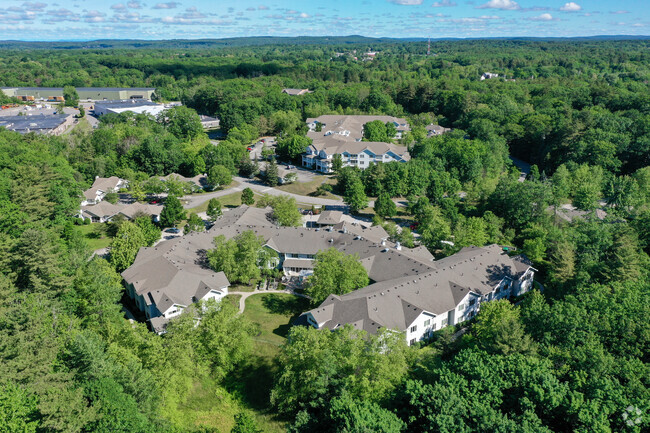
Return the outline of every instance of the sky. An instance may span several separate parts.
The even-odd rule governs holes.
[[[577,0],[573,2],[550,0],[245,0],[230,1],[216,0],[145,1],[137,0],[82,0],[30,1],[0,0],[0,40],[34,40],[155,39],[190,39],[250,36],[331,36],[360,35],[372,37],[458,37],[462,38],[523,36],[554,37],[605,35],[650,35],[650,0]]]

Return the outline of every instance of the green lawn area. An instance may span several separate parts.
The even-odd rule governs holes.
[[[108,237],[103,234],[99,235],[97,230],[99,226],[106,223],[92,223],[94,224],[75,226],[75,228],[82,236],[85,241],[88,245],[91,250],[95,250],[107,247],[111,244],[112,238]]]
[[[235,306],[238,308],[239,306],[239,301],[241,297],[241,295],[237,295],[229,294],[224,298],[225,301],[230,302]]]
[[[242,192],[238,191],[224,196],[218,197],[217,198],[221,203],[223,207],[228,208],[232,208],[237,207],[241,205],[241,196]],[[188,213],[193,212],[195,213],[206,212],[209,200],[202,204],[193,208],[188,209]],[[254,192],[254,199],[257,201],[262,196]]]
[[[253,410],[262,431],[267,432],[285,432],[285,420],[276,418],[270,405],[270,392],[277,367],[274,360],[279,351],[279,346],[286,341],[286,336],[291,326],[291,321],[308,308],[308,300],[286,294],[255,294],[246,299],[246,308],[243,314],[257,326],[260,332],[254,337],[253,352],[246,364],[240,367],[238,371],[228,376],[225,386],[230,392],[240,397],[241,402]]]
[[[292,320],[308,308],[308,300],[286,294],[273,294],[264,293],[247,298],[244,315],[258,327],[259,333],[254,338],[254,345],[252,353],[248,360],[235,371],[228,375],[223,385],[208,381],[195,383],[188,400],[171,416],[176,418],[176,422],[190,430],[199,426],[205,426],[223,432],[229,432],[234,424],[234,416],[241,411],[249,411],[254,415],[259,426],[263,432],[281,433],[286,431],[286,420],[278,419],[270,405],[270,392],[277,367],[274,361],[280,346],[285,340]],[[225,301],[232,302],[237,306],[241,295],[227,295]]]
[[[254,323],[260,325],[260,334],[255,337],[255,341],[259,343],[271,344],[277,347],[285,342],[287,333],[290,328],[290,322],[303,312],[309,308],[309,303],[307,299],[287,294],[263,294],[249,296],[246,301],[246,307],[243,314]]]
[[[252,292],[254,291],[256,286],[252,285],[237,284],[229,287],[229,292]]]
[[[325,183],[333,185],[336,184],[336,180],[333,178],[318,175],[311,182],[295,182],[290,184],[277,186],[276,188],[283,191],[294,194],[307,196],[312,195],[321,184]],[[326,195],[318,196],[320,197],[330,199],[340,199],[340,197],[328,192]]]

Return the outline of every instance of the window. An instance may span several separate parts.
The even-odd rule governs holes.
[[[437,324],[434,322],[432,326],[432,330],[435,330],[437,328]]]
[[[443,319],[441,323],[441,327],[443,327],[447,326],[448,322],[448,318],[444,318],[446,319]]]
[[[469,303],[470,306],[472,306],[476,303],[476,299],[471,299]]]
[[[412,326],[410,330],[411,334],[412,333],[417,331],[417,325],[413,326]]]
[[[431,320],[429,319],[424,322],[424,327],[428,327],[430,324]]]
[[[414,345],[416,341],[415,339],[411,339],[409,345]]]
[[[467,304],[460,304],[458,307],[457,311],[461,312],[462,311],[465,309],[466,305]]]

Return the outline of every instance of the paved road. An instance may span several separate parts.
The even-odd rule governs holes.
[[[260,194],[267,194],[275,196],[286,195],[295,198],[298,203],[312,205],[325,205],[331,210],[340,210],[347,211],[348,208],[341,199],[330,199],[293,194],[265,185],[258,181],[240,177],[232,178],[240,184],[232,188],[196,195],[182,196],[182,200],[187,203],[183,206],[187,209],[196,207],[208,201],[212,198],[216,198],[241,191],[247,187]],[[373,206],[372,201],[369,206]]]
[[[518,180],[520,182],[524,182],[527,176],[530,172],[531,165],[517,158],[510,156],[510,158],[515,166],[520,169],[520,176]]]
[[[229,294],[234,295],[241,295],[239,302],[239,314],[243,313],[245,309],[245,303],[246,299],[252,295],[263,294],[279,293],[284,294],[288,294],[301,297],[308,298],[306,295],[302,294],[296,293],[290,290],[256,290],[252,292],[229,292]]]

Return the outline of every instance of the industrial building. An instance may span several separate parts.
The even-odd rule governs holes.
[[[40,114],[38,115],[4,116],[0,117],[0,128],[4,127],[9,130],[23,134],[33,132],[38,134],[59,135],[63,133],[66,129],[74,124],[74,116],[70,114],[54,114],[50,115]]]
[[[90,100],[94,101],[109,100],[143,99],[150,100],[154,97],[155,88],[114,88],[92,87],[78,87],[76,90],[80,100]],[[63,88],[58,87],[2,87],[0,90],[7,96],[29,101],[36,100],[62,100],[63,96]]]

